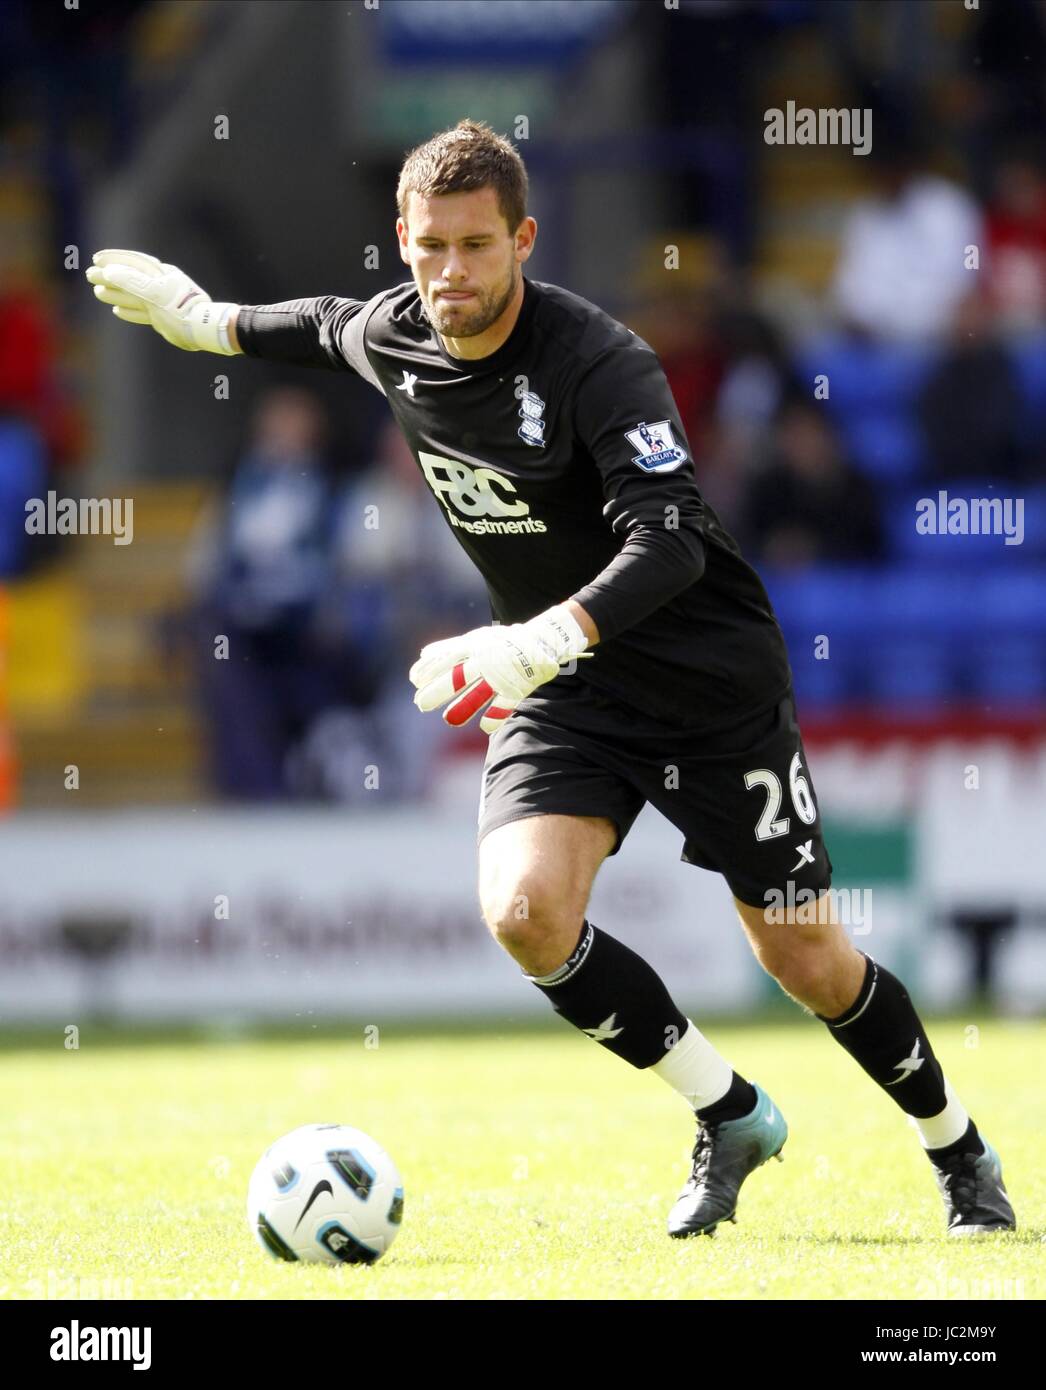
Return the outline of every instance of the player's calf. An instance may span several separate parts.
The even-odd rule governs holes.
[[[997,1154],[986,1142],[952,1090],[933,1051],[925,1029],[902,982],[885,967],[853,948],[829,911],[825,922],[794,922],[794,926],[769,924],[759,909],[737,904],[757,957],[791,995],[812,1011],[840,1044],[907,1115],[918,1132],[944,1202],[948,1233],[952,1236],[980,1235],[1015,1229],[1015,1216],[1007,1195]]]
[[[487,925],[501,945],[522,965],[524,976],[548,998],[554,1010],[581,1032],[635,1067],[650,1070],[686,1100],[698,1118],[700,1157],[695,1150],[694,1181],[677,1202],[670,1228],[675,1235],[712,1228],[736,1202],[737,1189],[752,1168],[780,1149],[787,1131],[773,1109],[751,1121],[761,1093],[731,1067],[673,1001],[660,977],[639,954],[583,917],[593,876],[616,839],[615,823],[605,818],[543,816],[525,818],[490,831],[481,841],[480,900]]]
[[[764,970],[774,978],[791,998],[815,1015],[833,1017],[842,1013],[856,998],[865,974],[865,960],[853,945],[831,909],[831,904],[822,896],[813,903],[773,912],[735,899],[735,905],[756,958]]]

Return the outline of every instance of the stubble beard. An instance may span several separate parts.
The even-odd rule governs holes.
[[[485,294],[476,291],[477,304],[471,301],[462,301],[457,304],[437,298],[434,305],[427,307],[427,315],[434,329],[443,336],[456,339],[476,336],[484,332],[497,320],[507,307],[518,287],[518,273],[514,268],[509,274],[507,287],[500,291],[493,290]]]

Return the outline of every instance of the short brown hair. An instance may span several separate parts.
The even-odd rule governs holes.
[[[401,168],[396,196],[399,215],[406,221],[410,192],[426,197],[475,190],[489,185],[494,188],[499,210],[504,217],[510,233],[514,233],[527,214],[528,177],[523,161],[514,146],[485,123],[466,118],[453,127],[434,136],[408,153]]]

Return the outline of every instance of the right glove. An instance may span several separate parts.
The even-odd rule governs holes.
[[[454,727],[464,724],[483,708],[480,727],[487,735],[499,730],[521,701],[559,673],[561,664],[594,655],[585,649],[589,640],[568,608],[560,603],[526,622],[507,625],[495,624],[426,645],[410,670],[409,679],[416,688],[414,703],[424,712],[445,704],[443,720]]]
[[[86,270],[86,276],[99,300],[112,306],[114,315],[127,322],[151,325],[163,338],[173,345],[187,351],[203,350],[231,356],[237,351],[229,343],[224,329],[229,313],[238,306],[231,303],[216,303],[181,270],[148,254],[130,250],[108,249],[93,254],[93,265]]]

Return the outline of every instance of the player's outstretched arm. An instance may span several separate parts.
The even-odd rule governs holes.
[[[111,306],[115,316],[126,322],[149,325],[172,345],[188,351],[207,351],[232,356],[241,351],[235,332],[237,305],[226,302],[216,303],[178,267],[164,263],[152,255],[132,250],[106,249],[96,253],[86,275],[100,301]]]

